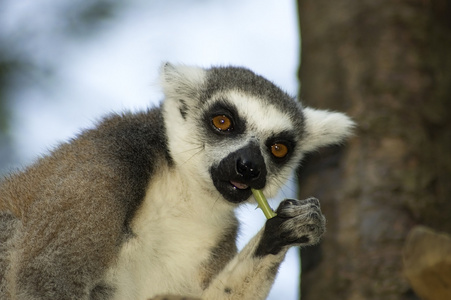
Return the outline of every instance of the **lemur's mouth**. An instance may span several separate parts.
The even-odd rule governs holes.
[[[237,189],[242,190],[248,189],[249,187],[248,185],[238,182],[234,181],[230,181],[231,185]]]
[[[224,158],[216,165],[211,166],[210,171],[210,175],[213,183],[217,191],[228,201],[236,204],[241,203],[249,199],[252,194],[251,187],[257,189],[265,188],[267,172],[265,163],[258,144],[251,143],[231,153]]]

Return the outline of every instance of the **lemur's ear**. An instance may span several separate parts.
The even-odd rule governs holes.
[[[197,67],[182,65],[175,65],[168,63],[164,63],[160,70],[160,80],[163,91],[167,98],[179,98],[183,97],[185,101],[192,99],[197,99],[206,77],[206,70]],[[180,99],[174,99],[178,101]]]
[[[319,110],[308,108],[303,109],[305,121],[305,129],[302,147],[305,152],[310,152],[320,147],[343,142],[345,138],[349,137],[352,133],[355,123],[348,117],[342,113],[326,111],[327,110]]]

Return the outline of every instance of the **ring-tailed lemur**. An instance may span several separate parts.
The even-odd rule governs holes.
[[[93,129],[86,130],[69,142],[65,143],[23,171],[4,178],[0,185],[0,299],[136,299],[143,300],[162,294],[184,295],[206,299],[264,299],[268,294],[279,265],[290,246],[315,244],[324,231],[325,222],[316,199],[282,201],[277,210],[277,216],[267,221],[263,229],[238,254],[235,242],[238,224],[233,211],[238,205],[251,199],[251,188],[262,189],[267,196],[273,196],[300,161],[304,153],[332,143],[338,143],[348,136],[353,122],[343,114],[304,108],[294,99],[267,80],[244,68],[230,67],[202,68],[165,64],[160,72],[165,98],[161,106],[138,113],[113,114],[105,118]]]

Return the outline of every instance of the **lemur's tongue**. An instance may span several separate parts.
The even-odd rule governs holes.
[[[249,186],[245,184],[234,181],[230,181],[230,183],[238,189],[239,189],[243,190],[248,188]]]

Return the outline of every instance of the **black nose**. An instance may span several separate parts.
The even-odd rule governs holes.
[[[238,157],[236,165],[236,169],[237,173],[241,175],[246,181],[250,181],[251,180],[256,179],[260,176],[261,172],[261,166],[260,166],[251,160],[245,157]]]
[[[258,144],[254,143],[249,143],[249,144],[233,153],[234,164],[236,177],[233,179],[235,180],[249,185],[255,188],[261,188],[265,186],[266,180],[266,167],[264,159],[262,155]]]

